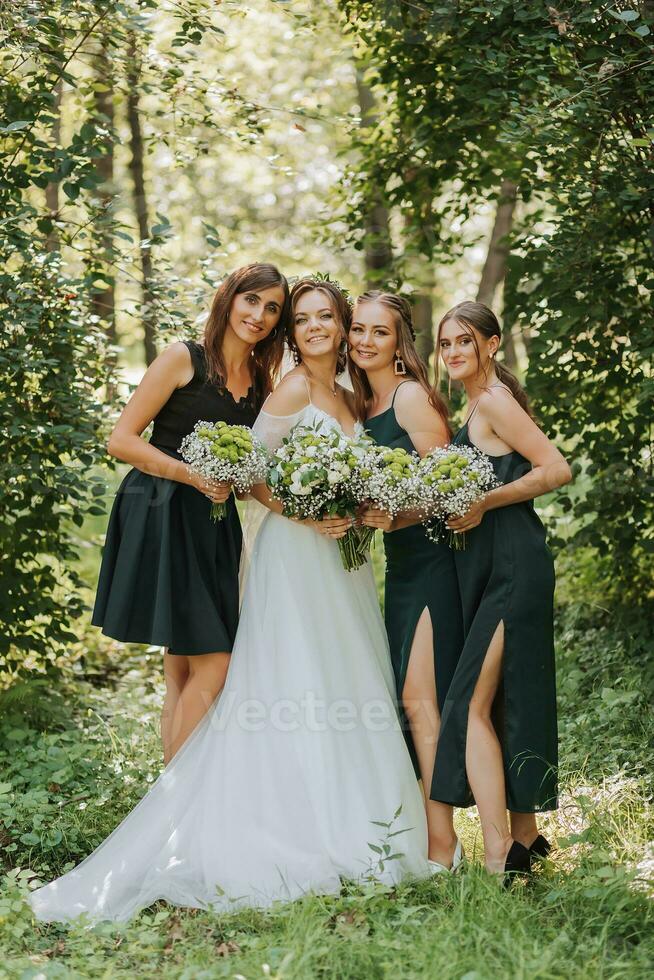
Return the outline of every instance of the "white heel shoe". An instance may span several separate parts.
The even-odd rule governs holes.
[[[436,861],[428,860],[429,869],[431,874],[434,875],[442,873],[455,872],[461,864],[465,856],[463,850],[460,840],[457,840],[450,868]]]

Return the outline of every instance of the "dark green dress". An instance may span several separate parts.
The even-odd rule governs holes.
[[[465,534],[465,549],[454,552],[463,608],[465,644],[451,684],[443,712],[431,798],[460,807],[474,803],[466,775],[465,755],[469,704],[491,640],[500,621],[504,622],[504,648],[502,681],[493,707],[493,721],[503,748],[507,803],[511,811],[528,813],[555,809],[557,805],[557,736],[553,618],[554,566],[545,538],[545,531],[531,500],[487,511],[480,525]],[[530,462],[515,450],[501,456],[489,456],[498,479],[504,484],[517,480],[532,468]],[[467,421],[452,442],[470,446]]]
[[[424,610],[429,609],[434,641],[434,664],[439,711],[443,711],[447,693],[463,644],[463,631],[460,599],[453,554],[447,544],[430,542],[422,524],[383,534],[386,560],[385,589],[385,621],[397,691],[398,707],[408,747],[418,776],[419,772],[408,720],[400,702],[416,627]],[[366,429],[376,443],[393,448],[401,447],[412,453],[416,451],[408,433],[398,424],[394,407],[398,384],[390,409],[367,420]]]
[[[109,521],[92,622],[116,640],[168,647],[170,653],[188,655],[231,651],[238,622],[239,598],[238,578],[242,539],[240,523],[233,494],[227,501],[227,516],[217,524],[210,519],[211,501],[193,487],[131,469],[118,490]],[[150,444],[178,460],[180,443],[199,420],[252,426],[257,413],[253,388],[237,403],[229,391],[208,382],[203,346],[187,341],[195,372],[188,385],[175,391],[155,419]]]

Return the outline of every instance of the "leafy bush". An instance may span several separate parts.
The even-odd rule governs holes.
[[[361,248],[366,215],[379,200],[403,215],[406,243],[435,263],[452,263],[475,238],[479,215],[497,200],[504,179],[517,186],[519,219],[511,237],[504,326],[517,325],[529,357],[527,387],[545,427],[589,476],[583,494],[561,493],[562,504],[576,520],[569,546],[588,545],[612,559],[604,584],[631,606],[652,600],[649,564],[653,550],[652,439],[653,426],[651,309],[653,288],[651,227],[654,204],[654,76],[651,70],[653,4],[537,4],[524,0],[460,0],[455,4],[400,4],[339,0],[379,103],[377,124],[362,128],[357,143],[360,154],[343,186],[349,209],[349,241]],[[404,250],[397,256],[395,273],[402,279]]]
[[[105,358],[105,339],[92,308],[97,267],[86,272],[81,262],[64,264],[54,215],[45,207],[47,188],[61,184],[68,200],[83,199],[99,183],[95,161],[103,153],[100,126],[79,119],[67,146],[59,147],[51,132],[58,122],[55,88],[67,75],[65,42],[58,32],[65,24],[35,8],[29,26],[19,16],[7,26],[0,91],[7,118],[0,132],[0,159],[4,170],[0,186],[0,314],[5,324],[0,340],[0,424],[5,437],[0,484],[0,689],[21,674],[43,673],[55,667],[74,638],[67,625],[81,613],[80,582],[71,564],[76,554],[69,528],[82,523],[86,513],[99,513],[103,487],[87,477],[89,468],[104,456],[103,412],[98,404],[99,387],[110,378]],[[95,15],[92,6],[72,5],[66,27],[82,32]],[[22,31],[32,29],[29,39]]]
[[[80,615],[84,607],[79,591],[81,584],[72,564],[76,554],[70,532],[71,523],[80,526],[86,513],[102,513],[104,488],[100,479],[88,479],[88,469],[104,455],[103,414],[97,402],[97,387],[105,375],[101,341],[87,317],[88,310],[77,291],[84,287],[61,274],[57,254],[44,256],[18,228],[10,235],[5,224],[3,247],[15,246],[12,268],[0,276],[0,287],[7,324],[0,340],[0,383],[4,392],[0,405],[0,423],[7,440],[0,482],[0,555],[0,688],[19,673],[42,672],[55,664],[67,645],[76,639],[66,624]]]

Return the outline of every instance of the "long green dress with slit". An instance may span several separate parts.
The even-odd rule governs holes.
[[[448,690],[463,645],[463,630],[460,599],[453,553],[445,543],[433,543],[427,536],[423,524],[418,524],[384,534],[386,564],[385,581],[385,619],[396,686],[400,718],[416,773],[420,775],[408,721],[401,702],[416,627],[424,610],[428,610],[432,626],[437,702],[442,713]],[[367,420],[364,427],[378,444],[392,448],[400,447],[415,454],[416,450],[409,435],[397,420],[394,405],[399,384],[389,409]]]
[[[465,548],[454,553],[463,610],[465,643],[447,695],[442,716],[431,798],[460,807],[474,803],[467,779],[465,758],[469,704],[491,641],[500,622],[504,623],[504,651],[501,683],[493,707],[493,722],[503,749],[507,809],[516,812],[539,812],[557,808],[557,734],[553,618],[554,571],[552,556],[546,544],[544,529],[531,500],[490,510],[483,517],[481,524],[465,534]],[[500,456],[489,456],[496,474],[503,485],[517,480],[532,468],[530,462],[515,450]],[[454,444],[473,446],[468,433],[469,418],[453,439]]]

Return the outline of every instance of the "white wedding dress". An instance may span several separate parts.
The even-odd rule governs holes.
[[[388,648],[370,564],[350,574],[342,568],[337,542],[275,514],[267,513],[256,538],[245,589],[240,621],[225,688],[208,714],[142,800],[104,843],[75,869],[31,894],[30,900],[37,919],[67,921],[84,913],[92,920],[126,920],[159,898],[177,905],[225,911],[243,906],[264,906],[310,893],[338,893],[342,879],[373,878],[387,882],[428,874],[425,813],[421,795],[397,721]],[[279,418],[261,412],[254,430],[270,448],[276,448],[295,423],[319,420],[332,427],[339,423],[311,404],[294,416]],[[376,822],[391,824],[390,832],[403,831],[387,840],[394,857],[378,864],[387,831]]]

